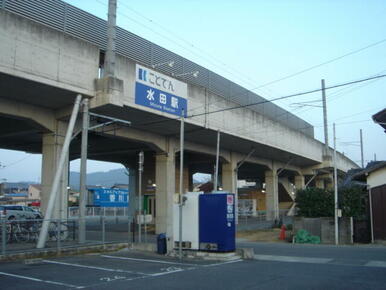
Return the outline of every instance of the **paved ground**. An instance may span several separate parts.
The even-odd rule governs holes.
[[[386,289],[386,248],[373,246],[343,246],[301,245],[266,243],[239,243],[244,247],[254,247],[256,256],[254,260],[223,262],[214,262],[185,260],[181,261],[168,257],[164,257],[153,254],[145,254],[133,251],[123,251],[112,254],[99,254],[49,259],[34,264],[26,265],[21,262],[7,263],[0,263],[0,289],[70,289],[74,288],[97,289],[278,289]]]

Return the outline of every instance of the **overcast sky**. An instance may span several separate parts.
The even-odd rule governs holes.
[[[271,99],[320,87],[320,80],[324,78],[328,86],[386,73],[386,2],[381,0],[357,1],[353,0],[293,1],[246,1],[206,0],[118,1],[118,25],[216,72],[250,89],[261,87],[254,91],[267,99]],[[371,115],[386,107],[386,78],[327,91],[327,100],[330,141],[332,136],[332,123],[337,122],[337,148],[360,164],[360,152],[359,143],[347,146],[344,142],[359,142],[359,129],[363,129],[364,145],[364,154],[366,162],[373,159],[375,153],[378,160],[386,160],[386,136],[381,127],[371,122]],[[23,180],[40,181],[41,156],[6,150],[0,150],[0,165],[6,167],[0,168],[0,180],[16,181]],[[315,138],[323,140],[323,119],[321,107],[296,107],[295,103],[322,99],[320,92],[310,95],[274,102],[315,126]],[[107,0],[67,0],[67,2],[102,18],[107,19]],[[122,166],[101,162],[89,162],[89,172],[104,171]],[[281,81],[272,82],[337,58],[338,59]],[[75,161],[70,165],[72,170],[79,171],[79,162]],[[314,101],[313,105],[321,105]]]

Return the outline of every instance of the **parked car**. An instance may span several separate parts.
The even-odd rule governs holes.
[[[17,220],[28,219],[38,219],[43,218],[43,216],[41,212],[37,210],[27,206],[13,205],[0,205],[0,216],[1,218],[5,218],[9,220],[13,220],[13,219]]]

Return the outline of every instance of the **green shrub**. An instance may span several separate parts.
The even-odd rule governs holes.
[[[310,188],[299,190],[297,192],[296,199],[297,215],[305,217],[330,217],[334,216],[334,192],[329,190],[319,189],[321,188],[310,187]],[[339,204],[339,208],[342,209],[342,215],[346,217],[361,217],[365,215],[365,211],[364,192],[362,187],[356,186],[349,187],[342,187],[338,189]]]
[[[340,199],[339,199],[342,211],[342,215],[348,217],[360,217],[365,215],[365,204],[363,196],[363,188],[358,186],[352,186],[350,187],[345,187],[339,188],[339,195]]]
[[[312,187],[300,190],[297,191],[296,200],[295,199],[297,210],[298,208],[297,214],[298,216],[311,217],[329,217],[334,215],[334,198],[332,192],[323,189]]]

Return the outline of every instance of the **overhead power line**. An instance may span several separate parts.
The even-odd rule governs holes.
[[[192,118],[204,115],[207,115],[227,111],[244,108],[256,105],[260,105],[266,103],[276,101],[278,100],[291,98],[304,95],[315,93],[320,91],[323,89],[320,88],[312,90],[297,93],[284,96],[272,99],[241,105],[207,112],[196,114],[189,115],[185,118]],[[386,77],[386,73],[381,75],[377,75],[370,77],[353,81],[343,83],[327,87],[325,87],[325,90],[328,90],[345,86],[351,85],[385,77]],[[179,120],[179,118],[168,118],[170,119],[148,122],[140,124],[132,124],[138,126],[142,126],[156,124],[163,123],[176,120]]]
[[[186,118],[191,118],[207,114],[210,114],[242,108],[249,107],[249,106],[258,105],[279,100],[290,98],[303,95],[319,92],[323,89],[319,88],[317,89],[311,90],[294,94],[289,95],[276,98],[248,104],[244,105],[241,105],[233,107],[212,111],[189,116]],[[358,80],[344,83],[332,86],[326,87],[325,90],[332,89],[345,86],[363,82],[375,79],[386,77],[386,74],[382,74],[384,75],[379,75]]]
[[[331,63],[339,60],[346,57],[360,52],[367,49],[383,43],[386,42],[386,38],[376,42],[368,45],[359,49],[355,50],[340,56],[321,63],[302,70],[283,77],[266,83],[256,87],[250,90],[256,90],[263,87],[282,81],[293,77],[312,70],[317,68]]]
[[[173,39],[164,35],[145,25],[137,20],[130,17],[126,14],[122,12],[118,11],[118,15],[119,14],[132,21],[142,26],[156,34],[177,45],[195,55],[203,59],[205,59],[215,66],[221,69],[215,62],[221,65],[229,71],[230,70],[238,73],[236,74],[230,73],[239,79],[250,83],[251,85],[253,80],[238,70],[233,68],[225,63],[223,61],[201,49],[181,36],[166,27],[134,9],[129,6],[123,1],[119,1],[119,4],[145,20],[161,29],[165,32],[173,36],[176,39]],[[366,46],[347,53],[338,57],[329,60],[324,62],[294,73],[284,77],[250,89],[251,91],[259,89],[268,85],[274,83],[293,77],[297,75],[341,59],[348,56],[358,53],[362,51],[380,44],[386,42],[386,39],[382,39],[382,40],[372,43]],[[189,47],[185,47],[178,43],[174,40],[177,39]],[[196,52],[191,50],[191,48],[195,49],[201,53],[200,55]],[[96,1],[106,6],[108,5],[99,0]],[[240,78],[240,75],[243,75],[243,79]],[[199,109],[202,107],[200,106],[195,109]],[[281,98],[276,99],[281,101]],[[201,54],[205,54],[207,56],[204,56]],[[300,108],[294,109],[296,110]]]

